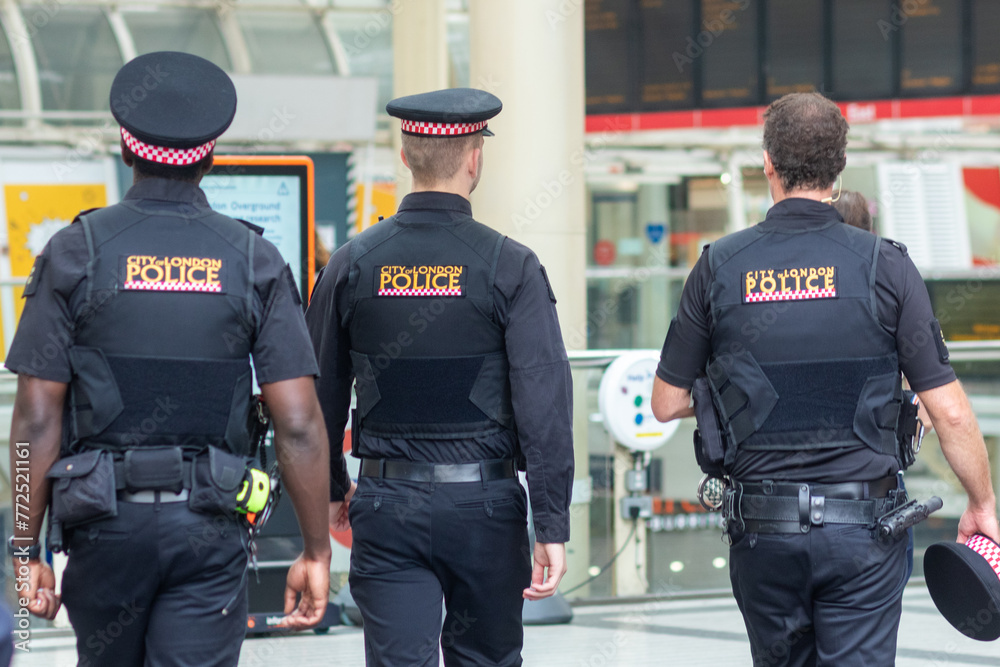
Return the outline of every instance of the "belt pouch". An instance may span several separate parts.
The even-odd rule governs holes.
[[[124,462],[125,488],[132,492],[143,490],[155,490],[179,492],[183,489],[183,454],[180,447],[171,447],[167,448],[144,448],[125,451]]]
[[[191,491],[189,497],[189,508],[193,511],[208,514],[233,514],[238,506],[236,497],[240,490],[246,473],[247,460],[210,445],[207,456],[198,456],[193,466]]]
[[[45,477],[52,479],[52,495],[51,520],[62,524],[63,528],[68,528],[88,522],[117,516],[117,498],[113,458],[109,451],[95,449],[57,461]]]

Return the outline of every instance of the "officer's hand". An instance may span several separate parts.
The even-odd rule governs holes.
[[[356,490],[357,486],[356,482],[352,482],[351,486],[346,494],[344,502],[331,502],[329,509],[329,522],[331,532],[342,532],[350,529],[349,514],[349,504]]]
[[[996,542],[1000,542],[1000,529],[994,507],[976,508],[969,504],[959,521],[957,542],[964,544],[972,535],[979,533],[985,535]]]
[[[567,570],[566,564],[565,545],[561,543],[535,543],[534,562],[531,586],[523,591],[523,598],[529,600],[539,600],[550,596],[555,593],[562,578]],[[545,571],[547,567],[547,577]]]
[[[55,594],[55,577],[53,571],[49,565],[40,560],[28,561],[26,565],[18,558],[13,559],[15,576],[19,581],[23,577],[18,568],[28,567],[27,579],[28,587],[25,591],[19,591],[18,595],[28,600],[27,608],[29,612],[37,616],[50,620],[54,619],[61,605],[60,597]]]
[[[290,629],[304,629],[315,625],[323,618],[329,595],[329,559],[312,560],[300,555],[289,569],[286,580],[284,618],[281,625]],[[296,593],[302,594],[296,605]]]

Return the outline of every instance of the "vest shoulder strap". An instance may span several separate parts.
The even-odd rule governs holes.
[[[94,280],[93,281],[95,262],[96,256],[94,238],[91,223],[87,216],[88,213],[98,209],[92,209],[89,211],[80,213],[74,221],[75,222],[79,221],[83,229],[88,252],[88,260],[85,269],[86,288],[85,303],[90,304]]]
[[[353,238],[349,243],[350,248],[349,261],[348,288],[348,311],[345,315],[346,321],[350,321],[353,317],[356,304],[355,296],[360,275],[360,271],[357,267],[358,261],[362,256],[400,232],[402,228],[395,223],[397,216],[390,216],[365,230]]]
[[[445,228],[483,258],[490,266],[488,281],[488,292],[487,296],[488,302],[492,303],[496,273],[501,250],[507,237],[493,229],[469,217],[466,223]]]
[[[875,289],[877,266],[880,253],[881,242],[877,239],[873,246],[869,279],[870,307],[871,312],[877,321],[878,315],[876,289]]]

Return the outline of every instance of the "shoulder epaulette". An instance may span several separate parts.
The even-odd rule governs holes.
[[[905,257],[908,253],[906,245],[902,243],[889,238],[883,237],[883,241],[884,240],[899,249]]]
[[[88,214],[101,209],[102,207],[95,207],[85,210],[81,210],[73,220],[72,223],[76,223],[76,222],[80,221],[81,217]]]
[[[264,228],[244,220],[237,218],[233,218],[241,223],[249,229],[254,232],[259,236],[263,236],[264,232]]]

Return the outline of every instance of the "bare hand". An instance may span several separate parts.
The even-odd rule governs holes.
[[[280,626],[292,629],[304,629],[315,625],[322,620],[329,597],[329,559],[313,560],[300,555],[289,569],[286,580],[284,617]],[[302,594],[296,605],[297,593]]]
[[[550,596],[555,593],[562,578],[567,571],[565,547],[564,543],[536,543],[534,554],[534,563],[531,586],[523,591],[523,598],[529,600],[539,600]]]
[[[974,508],[970,505],[966,509],[959,521],[957,542],[964,544],[973,534],[980,533],[1000,544],[1000,528],[995,509],[990,507],[981,509]]]
[[[331,502],[329,509],[329,522],[331,532],[342,532],[350,529],[349,514],[349,504],[356,490],[357,486],[356,482],[352,482],[351,486],[345,496],[345,500],[341,502]]]
[[[31,614],[50,620],[54,619],[61,605],[60,597],[55,594],[55,577],[53,571],[49,565],[40,560],[33,560],[25,562],[20,558],[13,558],[15,576],[20,578],[19,568],[28,567],[28,588],[24,591],[20,591],[18,595],[28,600],[26,607]]]

